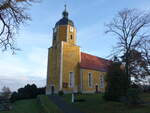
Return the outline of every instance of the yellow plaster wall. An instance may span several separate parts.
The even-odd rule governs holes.
[[[52,62],[50,61],[53,61],[52,52],[53,54],[53,50],[54,49],[50,48],[48,50],[48,60],[47,73],[47,84],[50,85],[48,84],[53,83],[53,80],[51,75],[50,77],[50,73],[54,73],[53,72]]]
[[[54,85],[55,89],[55,91],[58,91],[59,89],[60,72],[60,52],[61,48],[60,46],[62,45],[58,44],[57,46],[53,47],[52,46],[49,50],[48,61],[47,78],[47,88],[50,88],[51,85]]]
[[[57,30],[57,42],[63,41],[67,41],[67,36],[66,38],[67,34],[67,26],[59,26]]]
[[[100,88],[100,77],[104,76],[103,77],[107,74],[104,72],[102,72],[93,70],[85,69],[81,69],[82,77],[82,88],[83,92],[95,92],[96,90],[96,85],[98,85],[98,91],[103,92],[105,91],[105,87],[106,85],[104,81],[104,88]],[[89,87],[88,82],[88,73],[92,73],[93,81],[92,88]]]
[[[72,88],[69,88],[69,75],[70,72],[74,72],[75,74],[75,87],[74,91],[75,90],[78,90],[79,88],[80,75],[79,72],[80,74],[79,70],[80,54],[80,47],[73,45],[69,43],[63,42],[63,80],[62,78],[63,82],[63,83],[67,83],[68,85],[66,88],[63,88],[64,91],[73,91],[73,90]]]
[[[65,41],[71,44],[74,44],[75,46],[76,42],[76,28],[72,26],[68,25],[67,26],[63,25],[59,26],[59,28],[58,26],[56,35],[57,39],[56,37],[57,43],[61,41]],[[74,28],[73,29],[73,32],[70,31],[70,27]],[[72,34],[72,38],[71,40],[71,36]]]
[[[73,27],[73,32],[70,31],[70,27],[72,26],[68,25],[68,38],[67,36],[68,40],[68,43],[75,45],[76,43],[76,29],[77,28]],[[72,38],[71,40],[71,36],[72,34]]]
[[[53,43],[53,45],[49,50],[48,59],[47,84],[47,88],[52,84],[54,85],[55,89],[55,90],[59,91],[60,87],[60,73],[61,63],[62,63],[62,90],[68,92],[77,91],[81,90],[79,89],[81,88],[83,92],[95,92],[96,90],[95,86],[98,85],[98,91],[103,92],[104,92],[106,84],[104,84],[104,88],[100,88],[100,77],[105,75],[107,73],[98,71],[86,69],[80,69],[79,64],[81,60],[80,46],[76,46],[76,30],[74,26],[73,28],[73,32],[70,31],[70,25],[64,26],[62,25],[57,28],[56,37],[56,43]],[[69,88],[69,74],[70,72],[74,72],[75,80],[75,89]],[[93,77],[93,86],[91,89],[88,85],[88,74],[89,72],[92,73]],[[68,84],[67,87],[63,87],[63,83],[67,83]],[[82,81],[82,88],[80,87],[81,83]],[[82,74],[82,77],[80,77],[80,74]],[[72,38],[71,40],[71,36],[72,34]],[[61,62],[61,58],[62,58],[62,62]]]
[[[48,59],[47,72],[47,78],[46,91],[47,93],[50,89],[50,83],[53,83],[52,79],[53,81],[52,76],[50,76],[50,73],[53,73],[52,62],[50,61],[53,61],[52,52],[52,48],[49,48],[48,51]]]
[[[55,85],[57,89],[58,90],[59,90],[59,86],[60,76],[60,64],[61,50],[61,43],[59,43],[56,48],[55,47],[53,51],[55,52],[53,55],[53,60],[54,58],[53,62],[53,66],[55,66],[53,69],[53,71],[56,72],[52,75],[54,75]]]
[[[65,26],[61,25],[63,26],[59,26],[57,29],[57,42],[64,41],[69,42],[67,43],[74,44],[75,46],[76,42],[76,28],[72,26],[69,25]],[[73,29],[73,32],[70,31],[70,27],[74,28]],[[72,34],[72,38],[71,40],[71,36]]]
[[[54,44],[52,46],[49,50],[48,60],[47,83],[47,87],[51,86],[49,85],[54,85],[55,89],[59,90],[60,82],[60,78],[61,58],[62,57],[63,63],[62,75],[66,75],[62,78],[66,81],[64,82],[68,82],[69,78],[69,72],[73,71],[77,77],[75,77],[75,81],[76,87],[77,87],[79,81],[76,79],[79,79],[79,62],[80,48],[77,46],[75,46],[76,40],[76,30],[73,26],[73,32],[70,31],[70,25],[62,25],[57,27],[57,31],[55,35],[56,35],[56,41],[52,43]],[[61,56],[61,51],[63,51],[63,57]],[[71,36],[72,34],[72,39],[71,39],[70,35]],[[61,46],[62,42],[64,42],[63,45],[62,44]],[[72,89],[67,88],[70,90]],[[62,48],[63,46],[63,50]]]

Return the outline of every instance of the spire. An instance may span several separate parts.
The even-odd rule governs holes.
[[[68,14],[69,15],[67,11],[67,5],[66,4],[64,5],[65,9],[62,14],[63,14],[64,19],[65,18],[68,18]]]
[[[65,12],[67,9],[67,5],[65,3],[64,8],[65,6]]]
[[[60,19],[55,25],[55,26],[64,25],[69,25],[74,26],[74,25],[73,21],[68,18],[68,14],[69,15],[67,11],[67,7],[66,2],[64,6],[64,11],[62,13],[63,18]]]

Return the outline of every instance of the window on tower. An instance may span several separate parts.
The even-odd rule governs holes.
[[[54,39],[55,42],[56,38],[56,36],[55,34],[53,39]]]
[[[71,34],[70,37],[71,41],[73,38],[73,36]]]

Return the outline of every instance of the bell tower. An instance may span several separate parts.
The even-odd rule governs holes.
[[[47,78],[46,93],[49,94],[54,93],[58,93],[59,91],[63,91],[64,93],[71,92],[78,89],[78,84],[80,83],[77,83],[79,79],[79,71],[80,53],[80,47],[76,45],[76,29],[74,25],[73,21],[68,18],[69,14],[66,9],[66,5],[65,4],[65,9],[62,14],[62,18],[56,23],[54,28],[53,29],[53,36],[52,47],[49,48],[48,53],[48,59],[47,74]]]
[[[61,42],[62,41],[64,41],[74,45],[76,44],[76,27],[75,29],[74,24],[72,20],[68,19],[69,14],[66,9],[66,5],[65,4],[65,9],[62,14],[63,17],[56,23],[54,28],[53,29],[53,46],[54,46]]]

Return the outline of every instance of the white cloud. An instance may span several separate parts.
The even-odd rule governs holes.
[[[84,43],[85,43],[91,39],[96,37],[97,38],[101,36],[100,34],[102,34],[101,29],[102,25],[101,22],[98,22],[92,25],[85,26],[85,28],[79,29],[77,32],[77,36],[78,42],[83,43],[80,45],[84,45]]]
[[[46,83],[46,79],[45,79],[38,77],[37,78],[33,77],[29,77],[25,80],[21,79],[16,79],[17,77],[17,76],[13,78],[10,78],[6,79],[8,78],[2,79],[0,79],[0,92],[4,85],[5,86],[6,86],[10,88],[12,90],[10,91],[15,91],[19,88],[23,87],[28,84],[35,84],[39,87],[44,87]]]
[[[111,37],[113,36],[110,37],[110,35],[107,35],[103,32],[105,31],[104,20],[100,21],[102,22],[98,22],[92,25],[89,25],[84,28],[80,30],[79,29],[77,35],[78,45],[81,45],[81,51],[87,52],[87,53],[95,55],[100,57],[104,57],[104,58],[108,56],[109,56],[109,53],[110,55],[112,49],[116,42],[115,38]]]
[[[34,33],[23,31],[25,32],[21,32],[23,33],[17,36],[18,41],[17,39],[17,42],[18,46],[21,47],[21,48],[24,52],[24,49],[29,48],[31,49],[31,47],[35,47],[39,48],[42,47],[47,48],[51,46],[52,38],[52,33],[48,34],[50,33],[45,34],[47,33],[44,34],[40,33]]]
[[[146,11],[150,11],[150,1],[146,1],[148,2],[143,2],[143,3],[138,5],[137,7],[142,10]]]
[[[15,55],[13,56],[8,53],[7,52],[0,55],[0,75],[0,90],[3,86],[7,86],[9,87],[13,90],[15,90],[20,87],[22,87],[28,83],[30,84],[35,83],[39,86],[44,86],[46,82],[47,60],[47,49],[39,48],[33,48],[33,49],[24,55],[23,56],[19,55]]]
[[[18,47],[22,50],[15,53],[18,53],[15,55],[11,55],[11,53],[10,51],[4,52],[5,53],[0,52],[0,89],[4,86],[8,86],[9,87],[13,90],[15,90],[21,87],[22,87],[28,83],[30,84],[32,83],[36,83],[40,88],[40,86],[44,86],[46,82],[47,66],[47,59],[48,49],[51,45],[52,37],[52,33],[44,33],[46,34],[39,32],[41,33],[36,32],[36,33],[31,31],[29,32],[25,30],[22,30],[19,35],[16,36],[17,40],[17,47]]]
[[[30,68],[30,73],[28,74],[32,73],[32,75],[38,76],[44,78],[46,77],[47,67],[48,51],[49,50],[40,48],[36,48],[34,49],[28,54],[27,58],[28,58],[30,63],[32,63],[32,66],[30,66],[31,70]]]
[[[47,58],[48,49],[39,48],[35,48],[31,50],[30,53],[29,55],[28,53],[28,56],[29,60],[30,60],[35,63],[38,64],[40,64],[41,66],[41,64],[44,65],[45,65],[45,61],[41,60]]]

